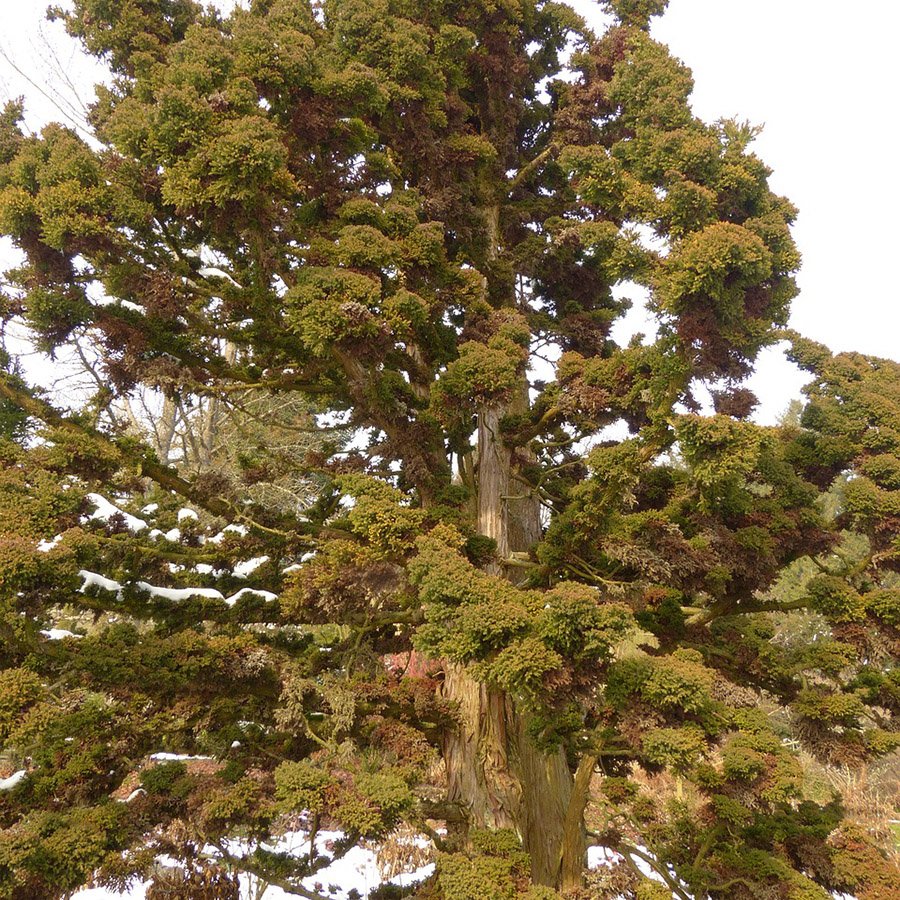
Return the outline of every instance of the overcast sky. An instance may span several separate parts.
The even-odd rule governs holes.
[[[900,4],[894,0],[857,0],[852,6],[836,0],[671,0],[668,14],[654,25],[654,34],[691,67],[695,77],[694,111],[705,120],[736,116],[766,126],[754,148],[774,171],[771,182],[775,190],[788,196],[801,210],[794,234],[805,259],[800,276],[801,295],[794,303],[791,325],[837,350],[853,350],[900,359],[900,289],[895,271],[898,253],[894,218],[900,206],[900,181],[896,178],[898,129],[896,92],[900,86],[900,58],[894,45],[900,32]],[[0,58],[0,99],[25,94],[31,123],[61,116],[38,90],[63,75],[88,97],[92,70],[57,36],[58,26],[40,25],[48,0],[8,0],[4,3],[2,48],[35,84],[30,84]],[[762,399],[762,420],[771,421],[799,391],[801,378],[771,350],[765,354],[753,386]],[[54,72],[38,34],[42,26],[61,50],[62,72]],[[587,0],[574,0],[573,5],[593,22],[601,22],[597,4]]]

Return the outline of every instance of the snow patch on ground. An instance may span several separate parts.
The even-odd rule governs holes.
[[[408,887],[433,875],[435,864],[428,864],[408,873],[398,875],[386,880],[380,874],[375,851],[369,847],[357,846],[301,882],[304,888],[336,900],[349,900],[351,894],[365,898],[378,886],[387,883]],[[72,900],[145,900],[149,882],[134,884],[126,894],[117,894],[103,888],[85,888],[75,894]],[[298,831],[288,833],[278,840],[262,845],[265,849],[276,852],[288,852],[295,856],[307,856],[310,849],[308,832]],[[258,898],[262,900],[294,900],[298,895],[273,886],[269,887],[259,896],[257,880],[253,876],[240,874],[241,898]],[[606,847],[591,847],[588,851],[588,868],[615,865],[622,861],[622,855]],[[344,837],[340,831],[322,831],[315,836],[315,852],[327,858],[332,856],[328,848]],[[238,841],[227,842],[227,851],[234,856],[242,856],[252,851],[252,846]],[[635,863],[646,877],[658,882],[662,880],[641,858],[633,857]],[[150,758],[157,760],[184,760],[209,758],[165,753],[158,753]],[[836,894],[834,900],[855,900],[852,896]],[[159,863],[171,865],[173,861],[160,857]],[[415,843],[423,845],[428,844],[424,838],[418,838]],[[215,848],[207,846],[206,851],[215,854]],[[24,771],[12,777],[25,777]]]
[[[59,640],[67,638],[82,638],[83,636],[65,629],[53,628],[43,630],[39,633],[51,640]]]
[[[364,898],[379,885],[386,883],[409,886],[430,876],[434,870],[434,864],[423,866],[413,872],[398,875],[386,880],[380,874],[375,851],[369,847],[355,846],[344,855],[302,881],[303,887],[336,900],[348,900],[353,892]],[[308,856],[310,849],[309,834],[303,831],[290,832],[277,841],[263,844],[264,849],[298,856]],[[315,841],[316,856],[332,857],[329,847],[344,837],[343,833],[338,831],[322,831],[317,833]],[[286,900],[298,896],[271,886],[263,895],[263,900]],[[242,855],[249,850],[248,846],[235,842],[227,847],[228,851],[236,856]],[[240,881],[249,888],[249,878],[242,876]],[[417,843],[427,841],[423,837]],[[247,897],[252,896],[248,889]]]
[[[47,553],[54,549],[62,539],[62,535],[58,534],[48,541],[49,540],[41,540],[37,545],[37,550],[40,552]]]
[[[364,898],[379,885],[387,883],[407,887],[431,876],[434,871],[434,864],[428,864],[408,873],[400,874],[385,880],[380,874],[375,851],[367,847],[357,846],[304,880],[303,887],[329,897],[333,900],[348,900],[351,895]],[[126,894],[117,894],[103,888],[84,888],[73,896],[74,900],[144,900],[150,882],[135,883]],[[276,841],[264,844],[263,848],[276,852],[287,852],[297,856],[309,855],[310,846],[308,832],[297,831],[288,833]],[[315,852],[329,859],[332,855],[328,848],[345,836],[340,831],[322,831],[315,836]],[[240,874],[241,898],[258,898],[258,882],[252,875]],[[270,885],[261,896],[260,900],[295,900],[299,895]],[[235,856],[243,856],[252,851],[252,847],[244,842],[232,841],[226,844],[227,852]],[[178,761],[207,758],[160,753],[152,756],[154,760]],[[415,843],[424,845],[428,842],[422,836]],[[215,855],[216,849],[210,846],[205,851]],[[171,864],[170,860],[159,858],[161,864]]]
[[[0,779],[0,791],[7,791],[12,789],[24,780],[27,776],[27,770],[20,770],[4,779]]]

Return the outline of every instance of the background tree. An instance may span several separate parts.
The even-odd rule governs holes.
[[[0,565],[4,634],[2,732],[5,753],[21,767],[0,796],[0,890],[10,897],[63,896],[93,875],[114,886],[151,869],[160,852],[183,862],[183,882],[223,892],[239,870],[309,898],[310,878],[361,839],[380,840],[402,822],[431,834],[439,853],[430,891],[451,900],[580,890],[588,838],[652,868],[667,894],[700,897],[826,897],[830,887],[872,898],[893,896],[896,875],[867,833],[842,823],[839,804],[805,798],[802,767],[758,701],[763,694],[790,708],[813,751],[859,761],[896,747],[897,365],[839,356],[796,338],[793,352],[816,376],[801,423],[766,429],[748,421],[756,399],[742,383],[760,349],[783,337],[799,257],[789,234],[795,208],[770,191],[747,124],[699,122],[690,112],[691,73],[647,33],[665,0],[610,1],[616,24],[598,38],[567,5],[551,3],[257,0],[225,17],[188,0],[79,0],[56,16],[112,73],[91,113],[92,143],[57,124],[29,137],[10,106],[0,133],[0,227],[24,253],[3,300],[3,317],[26,323],[47,353],[89,346],[104,383],[82,412],[64,414],[11,371],[0,380],[0,395],[21,418],[4,431]],[[168,436],[180,420],[192,452],[175,467],[170,437],[142,440],[132,423],[95,415],[143,391],[157,392]],[[832,637],[798,651],[777,643],[770,614],[809,604],[824,616]],[[611,336],[626,281],[645,286],[660,329],[621,346]],[[264,842],[303,817],[309,832],[333,825],[343,833],[330,853],[280,854]],[[354,431],[354,444],[279,445],[278,435],[309,424]],[[806,557],[822,569],[790,600],[766,593],[789,564]],[[96,616],[88,634],[53,640],[54,611],[67,604]],[[864,534],[869,547],[849,567],[833,560],[844,523]],[[214,438],[234,397],[242,408],[226,452]],[[672,779],[666,803],[654,805],[639,772]],[[822,496],[838,477],[844,484],[838,520]],[[289,503],[251,486],[289,481]],[[651,881],[622,888],[653,897]]]

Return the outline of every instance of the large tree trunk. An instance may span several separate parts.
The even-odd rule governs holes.
[[[566,863],[568,887],[585,852],[584,832],[579,814],[577,826],[569,822],[573,780],[562,748],[547,754],[537,747],[527,732],[526,718],[516,707],[512,698],[473,679],[463,666],[446,665],[444,688],[446,697],[458,704],[459,727],[446,735],[443,747],[449,782],[449,799],[465,807],[472,827],[509,828],[517,832],[531,857],[532,877],[535,883],[551,886],[560,885],[563,859]],[[540,509],[536,498],[528,494],[516,479],[513,455],[501,440],[500,421],[505,410],[498,405],[482,409],[478,425],[478,530],[497,542],[497,561],[489,567],[494,574],[504,574],[503,559],[512,552],[529,550],[540,537]]]
[[[510,828],[518,834],[531,858],[532,878],[537,883],[555,887],[559,881],[561,857],[571,859],[580,853],[576,845],[564,853],[566,842],[566,816],[572,793],[572,778],[562,749],[547,754],[537,748],[527,732],[525,719],[506,693],[488,688],[471,677],[462,666],[448,665],[445,670],[444,695],[458,704],[458,728],[447,734],[444,743],[444,756],[449,782],[448,799],[465,807],[471,826],[483,828]],[[578,831],[573,844],[584,846],[583,831]]]

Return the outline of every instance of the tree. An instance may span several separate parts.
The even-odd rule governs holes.
[[[625,877],[629,896],[817,898],[839,888],[869,899],[893,897],[895,873],[868,834],[841,820],[840,806],[805,799],[801,766],[757,701],[764,694],[787,706],[815,752],[856,761],[897,747],[897,512],[900,423],[897,364],[831,353],[784,331],[799,257],[789,232],[796,210],[767,187],[768,168],[749,150],[755,130],[732,120],[707,126],[690,113],[691,72],[648,35],[666,0],[609,0],[614,23],[599,37],[564,3],[256,0],[226,16],[188,0],[79,0],[54,16],[111,70],[91,112],[92,142],[57,124],[28,136],[15,105],[5,110],[0,138],[0,226],[24,254],[3,296],[3,318],[25,322],[48,354],[90,346],[105,383],[85,409],[67,414],[13,371],[0,377],[3,408],[18,412],[2,446],[0,577],[3,607],[2,740],[19,773],[0,794],[0,897],[63,896],[93,876],[115,886],[152,869],[159,853],[181,861],[185,896],[227,896],[241,870],[306,898],[330,855],[276,853],[264,841],[303,816],[307,829],[340,828],[331,856],[407,823],[431,835],[439,852],[429,897],[541,897],[581,890],[588,839],[651,867],[665,886]],[[277,418],[277,431],[331,421],[337,440],[286,455],[260,427],[217,457],[201,426],[196,465],[175,465],[108,411],[143,390],[215,424],[223,403]],[[760,349],[786,337],[815,378],[802,420],[767,429],[748,421],[755,399],[743,383]],[[822,612],[832,637],[799,650],[774,642],[773,615],[803,606]],[[611,330],[628,306],[617,288],[630,281],[646,288],[659,333],[617,344]],[[788,600],[768,590],[800,558],[820,567]],[[848,567],[833,553],[845,525],[865,536],[868,548]],[[248,486],[282,480],[317,487],[284,503]],[[85,633],[51,641],[61,613],[74,612]],[[672,791],[656,805],[639,773],[671,781]],[[843,477],[838,517],[821,497]],[[703,415],[697,396],[712,388],[716,412]]]

